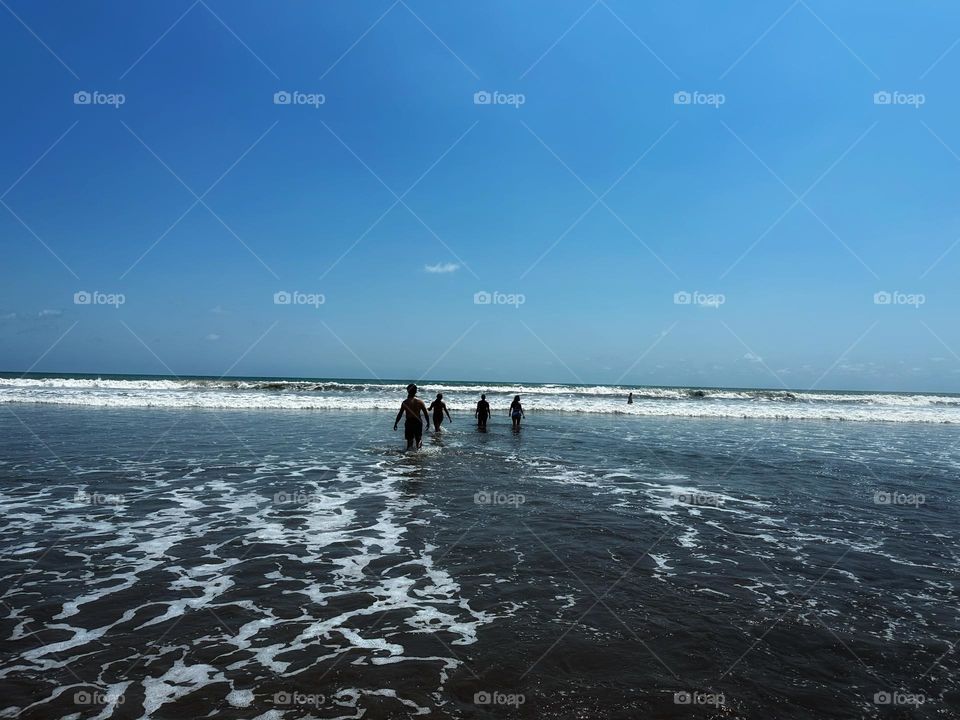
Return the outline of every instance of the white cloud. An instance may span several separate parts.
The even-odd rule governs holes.
[[[452,273],[458,270],[461,266],[456,263],[448,262],[446,263],[438,263],[434,265],[427,265],[423,268],[427,273],[441,274]]]
[[[217,305],[209,311],[214,314],[221,315],[228,314],[228,311],[224,309],[221,305]]]
[[[45,317],[58,316],[62,315],[62,311],[54,309],[45,309],[38,312],[38,317]]]
[[[759,356],[751,352],[747,352],[742,358],[753,363],[762,363],[763,359]]]
[[[220,335],[215,333],[211,333],[206,336],[205,339],[212,342],[214,341],[218,341],[221,337]]]

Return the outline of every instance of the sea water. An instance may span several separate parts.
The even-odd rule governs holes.
[[[683,398],[683,389],[636,391],[632,407],[613,389],[555,387],[495,388],[487,395],[496,410],[486,433],[478,432],[469,409],[481,384],[443,387],[455,420],[412,454],[392,426],[403,388],[362,383],[314,383],[314,390],[280,381],[37,378],[0,387],[0,560],[1,714],[26,718],[121,717],[333,718],[454,717],[955,717],[958,710],[957,525],[960,429],[953,422],[955,397],[857,395],[761,399],[755,391],[721,391]],[[511,431],[505,399],[522,391],[528,415],[519,434]]]

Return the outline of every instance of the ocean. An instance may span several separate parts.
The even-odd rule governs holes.
[[[960,398],[955,395],[425,382],[421,398],[442,391],[454,418],[418,452],[404,453],[403,432],[391,430],[405,382],[317,380],[0,375],[0,638],[0,716],[28,718],[496,718],[947,718],[960,716],[957,528]],[[483,391],[495,410],[486,433],[477,432],[471,409]],[[512,433],[506,407],[519,392],[527,414],[519,433]]]

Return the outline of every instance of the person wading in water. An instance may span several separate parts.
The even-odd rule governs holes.
[[[486,395],[482,393],[480,401],[478,401],[475,413],[478,423],[478,429],[482,431],[486,431],[487,420],[491,413],[490,405],[486,400]]]
[[[452,418],[446,405],[443,401],[443,393],[438,393],[435,400],[431,404],[427,410],[433,412],[433,420],[435,432],[440,432],[440,427],[443,421],[444,411],[448,419],[452,424]]]
[[[409,384],[407,388],[408,396],[402,403],[395,420],[394,431],[396,431],[401,418],[406,416],[405,429],[405,437],[407,441],[407,450],[412,449],[415,441],[418,449],[422,447],[422,437],[424,425],[420,418],[421,411],[429,426],[429,414],[426,406],[422,400],[415,397],[418,389],[415,384]]]
[[[520,395],[516,395],[512,403],[511,402],[509,413],[512,419],[513,429],[515,431],[519,431],[521,418],[526,417],[520,401]]]

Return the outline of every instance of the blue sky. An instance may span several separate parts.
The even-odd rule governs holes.
[[[0,155],[0,370],[407,378],[960,391],[960,328],[957,324],[960,217],[955,191],[960,174],[958,6],[937,2],[565,2],[278,2],[59,3],[6,0],[0,18],[5,64]],[[274,104],[280,91],[324,96],[322,104]],[[323,304],[275,304],[282,291],[323,296]],[[474,304],[480,290],[523,302]],[[76,92],[102,93],[90,104],[75,104]],[[482,91],[501,93],[489,105],[474,102]],[[82,291],[102,293],[87,305],[74,302]],[[122,293],[123,305],[97,304]]]

